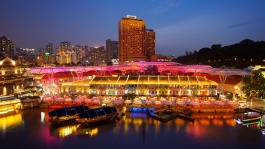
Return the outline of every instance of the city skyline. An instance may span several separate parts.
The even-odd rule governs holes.
[[[23,47],[24,48],[44,48],[49,43],[53,43],[55,49],[62,41],[69,41],[74,45],[104,46],[107,39],[118,41],[118,21],[126,15],[134,15],[145,21],[148,27],[156,32],[156,54],[173,55],[179,56],[184,55],[185,51],[191,51],[198,50],[204,47],[209,47],[214,44],[219,44],[225,46],[237,43],[245,39],[250,39],[256,41],[265,41],[265,32],[264,28],[265,24],[265,11],[263,8],[265,1],[259,0],[254,1],[246,0],[232,0],[216,1],[206,0],[202,1],[188,0],[163,0],[131,1],[127,0],[123,1],[94,1],[96,0],[84,1],[61,0],[53,1],[49,0],[45,1],[40,1],[26,0],[22,1],[18,0],[5,0],[1,2],[2,7],[0,11],[0,14],[4,14],[0,22],[0,36],[5,36],[11,40],[14,44],[15,48]]]

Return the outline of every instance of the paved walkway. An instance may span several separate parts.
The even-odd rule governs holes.
[[[254,109],[261,110],[264,112],[265,112],[265,99],[255,99],[249,107]]]

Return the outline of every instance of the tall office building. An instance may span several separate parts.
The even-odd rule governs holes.
[[[72,62],[72,51],[73,51],[72,49],[71,42],[61,42],[59,47],[57,49],[56,57],[56,61],[60,64],[68,64]]]
[[[89,63],[93,63],[95,67],[96,66],[105,65],[106,61],[106,49],[105,51],[104,46],[99,46],[101,47],[90,47],[90,49],[88,53],[88,59]]]
[[[57,53],[60,52],[71,52],[72,51],[71,42],[67,42],[69,41],[65,42],[61,42],[59,47],[57,49]]]
[[[85,60],[85,50],[88,49],[88,46],[84,45],[86,46],[83,46],[77,45],[73,47],[73,51],[72,54],[73,52],[72,58],[72,62],[75,63],[83,63],[83,60]]]
[[[154,31],[150,29],[146,29],[145,45],[146,51],[145,49],[145,54],[148,62],[149,61],[150,61],[152,55],[155,55],[155,33]]]
[[[36,49],[24,48],[16,48],[16,55],[21,56],[35,56],[36,55],[35,50]]]
[[[146,24],[143,20],[135,18],[137,17],[135,16],[127,15],[126,17],[121,19],[118,24],[119,47],[119,55],[118,53],[119,63],[121,64],[127,61],[131,62],[132,61],[148,61],[150,60],[150,56],[155,54],[155,34],[154,30],[146,29]]]
[[[50,53],[48,54],[51,55],[53,54],[53,44],[52,43],[48,43],[48,45],[46,45],[46,52]]]
[[[118,28],[119,48],[119,63],[121,64],[127,61],[144,61],[146,60],[145,51],[145,45],[144,41],[145,37],[146,24],[143,20],[135,18],[137,17],[135,16],[127,15],[126,17],[121,19],[118,24]]]
[[[0,38],[0,55],[6,55],[4,54],[13,55],[14,53],[14,47],[13,42],[6,37],[7,36],[3,36],[1,37]]]
[[[107,39],[109,40],[106,40],[106,60],[107,62],[111,62],[113,58],[117,59],[118,55],[118,41],[112,41],[111,39]]]

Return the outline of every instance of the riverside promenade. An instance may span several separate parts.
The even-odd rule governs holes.
[[[126,107],[126,109],[137,108],[153,108],[158,110],[161,109],[169,109],[181,111],[187,109],[193,113],[230,113],[237,112],[238,107],[233,105],[225,104],[227,105],[219,105],[215,104],[207,105],[199,105],[195,106],[186,104],[182,105],[179,105],[173,104],[169,106],[170,105],[158,105],[160,106],[154,105],[149,105],[143,104],[139,105],[133,104],[108,104],[108,106],[114,106],[120,110],[124,107]],[[75,105],[84,105],[88,106],[92,108],[99,107],[102,105],[100,104],[93,104],[75,103],[70,103],[64,104],[53,102],[51,103],[40,103],[39,107],[42,108],[54,109],[58,108],[69,107]]]
[[[226,113],[241,112],[245,112],[245,108],[247,108],[261,111],[265,114],[265,99],[256,99],[252,101],[252,103],[247,102],[244,106],[242,106],[235,101],[228,101],[230,102],[224,101],[216,100],[212,102],[207,101],[206,103],[203,101],[199,102],[199,104],[180,104],[182,105],[177,104],[173,104],[169,105],[163,104],[158,105],[154,104],[133,104],[135,103],[128,104],[124,101],[117,104],[116,102],[111,102],[106,105],[110,106],[114,106],[119,109],[122,109],[123,107],[130,108],[150,108],[161,109],[165,109],[169,107],[172,109],[177,109],[175,110],[184,109],[188,109],[193,113],[205,113],[209,112],[214,113]],[[95,104],[94,102],[86,103],[88,102],[74,102],[77,100],[72,100],[69,102],[65,100],[64,102],[50,101],[47,103],[44,102],[40,103],[39,107],[42,108],[49,108],[53,109],[58,108],[67,107],[75,105],[86,105],[90,107],[96,107],[100,106],[105,102],[100,101]]]
[[[248,108],[260,111],[265,114],[265,99],[256,99],[252,101],[252,104],[249,104]]]

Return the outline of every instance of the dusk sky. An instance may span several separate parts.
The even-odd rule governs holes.
[[[55,49],[62,41],[70,41],[73,45],[104,46],[107,39],[118,41],[118,22],[127,15],[134,15],[146,22],[146,29],[153,29],[156,33],[156,54],[173,55],[177,56],[184,55],[185,51],[190,51],[199,50],[204,47],[210,47],[214,44],[222,44],[222,46],[232,45],[246,39],[250,39],[256,41],[265,41],[265,0],[1,0],[0,6],[0,12],[1,16],[0,23],[0,36],[5,36],[14,42],[15,48],[21,47],[24,48],[44,48],[49,43],[53,43]]]

